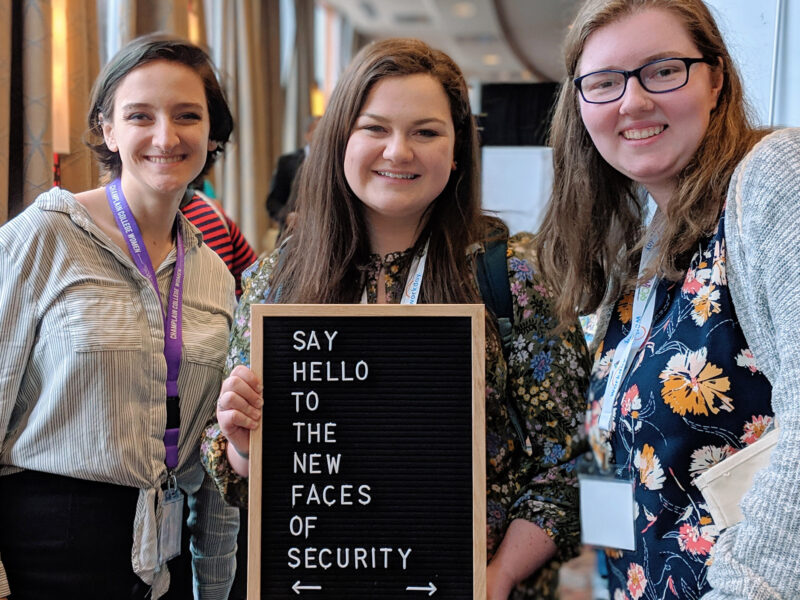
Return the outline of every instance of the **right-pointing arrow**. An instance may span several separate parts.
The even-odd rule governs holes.
[[[430,581],[427,586],[422,587],[416,586],[407,586],[406,591],[421,591],[428,592],[428,596],[432,596],[437,590],[436,586]]]

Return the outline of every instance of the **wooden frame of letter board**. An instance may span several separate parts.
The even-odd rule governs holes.
[[[263,381],[263,336],[262,317],[353,317],[357,316],[378,317],[467,317],[471,319],[472,342],[472,480],[473,600],[486,600],[486,520],[485,394],[485,305],[447,305],[431,304],[409,305],[368,304],[296,305],[251,305],[251,368]],[[261,572],[262,462],[262,427],[251,433],[250,452],[247,600],[261,600]],[[265,411],[264,418],[269,418]]]

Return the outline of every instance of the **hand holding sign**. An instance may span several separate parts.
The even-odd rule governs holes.
[[[231,464],[237,472],[243,475],[247,474],[247,460],[249,449],[250,431],[256,429],[260,424],[263,401],[261,394],[262,388],[259,378],[247,367],[241,365],[234,368],[230,376],[223,381],[217,405],[216,414],[221,430],[238,457],[228,454]]]

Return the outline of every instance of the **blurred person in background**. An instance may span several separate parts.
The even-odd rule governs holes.
[[[279,237],[285,230],[287,226],[287,218],[291,222],[289,215],[294,211],[294,201],[296,194],[296,185],[299,171],[308,155],[315,130],[320,120],[318,116],[307,117],[304,137],[306,144],[293,152],[281,155],[278,160],[271,182],[266,202],[266,206],[270,217],[279,224]]]

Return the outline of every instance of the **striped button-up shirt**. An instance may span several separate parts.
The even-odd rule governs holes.
[[[124,251],[97,227],[83,206],[69,193],[55,187],[0,230],[0,476],[26,469],[140,488],[134,528],[133,569],[152,587],[155,599],[168,587],[168,575],[157,564],[157,529],[162,485],[166,478],[164,435],[166,420],[163,307],[169,290],[176,256],[174,249],[157,270],[161,298]],[[203,244],[199,231],[180,215],[186,255],[183,301],[183,342],[178,384],[180,396],[179,486],[198,500],[197,516],[205,528],[194,541],[197,551],[194,558],[202,598],[227,598],[227,589],[218,582],[233,578],[233,551],[239,518],[204,481],[198,447],[201,431],[213,413],[222,375],[234,302],[234,280],[218,256]],[[0,597],[9,593],[0,558]],[[205,578],[210,582],[207,594],[202,593]]]

